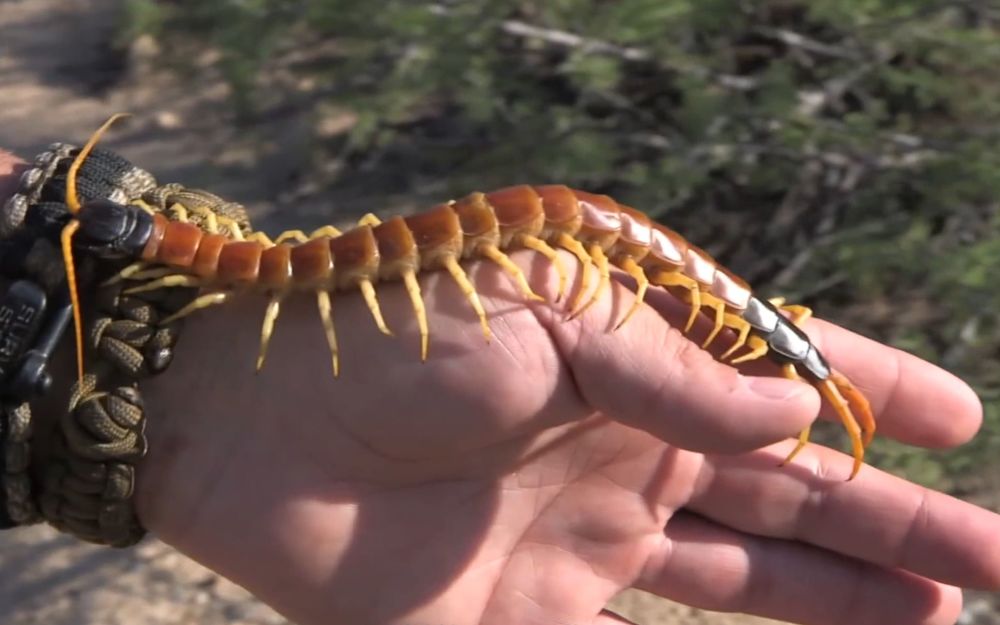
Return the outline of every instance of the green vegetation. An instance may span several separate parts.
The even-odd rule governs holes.
[[[980,0],[462,0],[416,2],[412,0],[225,0],[220,2],[131,0],[129,32],[154,32],[185,50],[200,46],[217,50],[237,108],[246,121],[276,105],[319,116],[334,106],[357,112],[351,132],[317,144],[317,159],[343,158],[342,177],[375,169],[405,192],[425,179],[438,182],[437,196],[525,181],[557,181],[605,192],[655,213],[764,289],[815,306],[825,315],[941,363],[975,384],[987,402],[987,431],[959,454],[933,454],[878,442],[875,454],[883,465],[945,485],[985,462],[1000,470],[1000,75],[1000,5]],[[308,92],[261,88],[274,67],[312,85]]]

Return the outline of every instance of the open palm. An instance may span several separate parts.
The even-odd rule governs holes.
[[[333,381],[319,321],[309,297],[290,298],[281,314],[265,371],[252,374],[263,302],[250,298],[191,319],[171,370],[148,386],[150,453],[142,468],[138,494],[141,519],[160,537],[235,580],[302,625],[315,623],[441,625],[621,623],[603,608],[619,590],[635,586],[697,606],[754,613],[807,624],[952,623],[961,601],[955,586],[1000,587],[1000,517],[866,467],[849,483],[850,459],[812,445],[789,467],[776,466],[791,445],[783,441],[814,419],[819,395],[805,385],[771,377],[755,378],[718,363],[665,322],[686,316],[675,300],[660,291],[621,331],[610,331],[632,300],[620,285],[578,320],[564,323],[562,306],[525,303],[498,269],[478,264],[472,273],[490,316],[495,339],[486,346],[475,317],[447,276],[434,274],[422,281],[431,323],[430,359],[421,364],[413,317],[400,285],[378,285],[380,300],[396,339],[380,336],[357,294],[335,296],[334,313],[341,342],[342,376]],[[948,446],[967,440],[980,424],[980,404],[964,384],[933,366],[820,321],[808,328],[833,362],[867,393],[880,419],[880,433],[919,445]],[[534,255],[514,255],[540,293],[554,300],[552,273]]]

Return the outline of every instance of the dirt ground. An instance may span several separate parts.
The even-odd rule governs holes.
[[[118,3],[114,0],[0,0],[0,145],[28,157],[56,139],[80,140],[114,111],[132,111],[137,117],[107,140],[108,145],[155,172],[161,181],[182,180],[191,186],[203,185],[249,206],[256,220],[271,230],[292,219],[317,219],[330,212],[331,199],[318,194],[288,195],[299,157],[311,132],[337,132],[338,120],[324,120],[322,128],[294,116],[275,117],[248,139],[230,125],[225,89],[211,71],[212,58],[202,59],[204,72],[191,83],[180,84],[175,77],[155,68],[157,49],[152,41],[139,42],[125,57],[112,46]],[[0,624],[105,625],[144,623],[150,625],[279,625],[287,622],[242,590],[152,538],[134,549],[123,551],[94,548],[40,526],[0,534]],[[772,622],[743,616],[710,614],[631,592],[615,602],[620,611],[642,625],[751,625]],[[997,598],[971,596],[962,623],[966,625],[1000,625],[989,605]],[[356,208],[367,203],[363,192],[336,197],[338,207]],[[248,148],[251,141],[265,144],[263,153]]]

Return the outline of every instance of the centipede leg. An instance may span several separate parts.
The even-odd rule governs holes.
[[[687,333],[692,328],[696,320],[701,307],[701,293],[699,289],[698,284],[695,280],[678,272],[661,272],[652,279],[652,283],[659,286],[670,287],[680,287],[686,289],[690,298],[691,310],[683,332]]]
[[[150,265],[144,261],[138,261],[125,267],[113,276],[101,283],[101,286],[109,286],[117,283],[125,279],[129,278],[145,269]]]
[[[253,241],[262,244],[265,248],[269,248],[275,246],[275,242],[274,242],[264,233],[259,231],[255,231],[250,234],[246,239],[248,241]]]
[[[292,240],[296,242],[301,243],[308,241],[309,237],[301,230],[290,230],[282,232],[275,240],[273,244],[278,245],[287,241]]]
[[[637,262],[631,256],[625,256],[616,264],[635,280],[637,284],[637,288],[634,301],[631,307],[624,317],[614,328],[616,331],[626,323],[637,311],[642,304],[649,284],[649,280]]]
[[[816,385],[821,394],[833,407],[849,436],[852,446],[852,453],[854,460],[852,471],[848,480],[853,479],[859,471],[863,462],[865,445],[862,439],[860,426],[852,413],[850,406],[838,389],[832,379],[819,381]]]
[[[574,319],[580,316],[589,308],[598,301],[599,297],[610,287],[610,263],[602,248],[596,244],[592,244],[588,251],[599,271],[599,279],[597,287],[591,297],[586,304],[571,314],[569,318]]]
[[[876,422],[868,400],[853,384],[846,376],[834,369],[830,375],[830,380],[833,384],[846,398],[853,413],[857,413],[860,418],[860,427],[862,431],[864,448],[870,444],[876,430]]]
[[[744,355],[730,361],[730,364],[735,365],[759,359],[766,355],[770,348],[767,342],[762,338],[755,336],[750,336],[747,340],[747,345],[751,350]]]
[[[799,433],[797,444],[781,463],[780,466],[784,466],[792,461],[808,443],[811,431],[811,423]],[[781,368],[782,373],[785,378],[795,381],[803,381],[793,364],[784,364]]]
[[[339,351],[332,313],[332,306],[330,294],[326,290],[316,289],[317,305],[325,334],[331,354],[331,358],[333,373],[334,377],[339,377]]]
[[[173,220],[183,223],[189,223],[190,221],[186,207],[179,203],[175,203],[165,211],[173,215]]]
[[[123,293],[128,294],[133,294],[152,291],[172,287],[194,287],[201,286],[201,280],[197,277],[185,275],[174,274],[169,275],[139,286],[124,290]]]
[[[223,304],[233,296],[232,292],[225,291],[219,292],[204,294],[197,297],[182,308],[176,312],[159,321],[161,325],[165,325],[189,315],[199,310],[213,306]]]
[[[402,278],[411,301],[416,317],[421,338],[421,361],[426,362],[428,352],[429,334],[428,325],[425,307],[422,299],[418,280],[413,269],[407,269],[402,274]]]
[[[381,224],[382,222],[377,216],[372,213],[366,213],[358,222],[358,226],[363,226],[368,225],[373,227]]]
[[[564,297],[567,281],[567,275],[565,267],[562,263],[557,251],[540,238],[531,235],[521,234],[516,239],[523,247],[533,250],[541,254],[551,261],[557,272],[559,279],[559,285],[555,301],[558,302]]]
[[[143,281],[157,279],[174,274],[176,270],[170,267],[161,267],[139,271],[138,271],[129,276],[130,280],[137,281],[141,280]]]
[[[801,327],[803,323],[812,317],[813,313],[812,309],[808,307],[800,305],[785,305],[785,297],[777,297],[769,299],[769,303],[783,311],[788,312],[791,316],[790,321],[797,326]]]
[[[379,306],[374,286],[370,279],[363,279],[358,281],[360,290],[378,328],[382,333],[389,336],[393,336],[393,334],[386,324]]]
[[[280,308],[284,295],[280,293],[276,293],[271,296],[266,309],[262,325],[258,356],[256,364],[256,372],[260,372],[263,368],[275,323],[280,313]]]
[[[496,246],[490,244],[479,246],[479,250],[484,256],[497,264],[509,274],[514,280],[525,297],[530,300],[539,301],[544,301],[544,299],[533,291],[528,283],[523,271],[505,254]]]
[[[701,345],[703,349],[707,348],[714,340],[725,325],[724,323],[725,313],[725,303],[717,298],[709,294],[704,294],[702,298],[702,306],[708,307],[714,311],[713,326],[712,330]]]
[[[211,233],[223,233],[223,228],[226,235],[235,240],[245,240],[239,223],[233,218],[218,214],[203,206],[195,206],[189,210],[203,218],[204,228]]]
[[[488,324],[487,318],[478,295],[470,281],[468,279],[467,275],[453,256],[446,256],[443,261],[444,265],[463,292],[479,318],[484,336],[488,343],[492,338],[492,334]]]
[[[327,225],[313,231],[309,236],[310,239],[326,236],[327,237],[336,237],[341,235],[343,233],[338,229],[331,225]]]
[[[582,244],[567,233],[560,233],[556,239],[556,244],[572,253],[577,257],[581,264],[581,277],[580,288],[569,305],[567,310],[572,313],[580,304],[589,287],[590,281],[589,269],[593,260]]]
[[[724,320],[726,326],[737,331],[737,338],[730,348],[720,355],[719,360],[724,360],[734,353],[746,343],[751,330],[751,326],[747,321],[740,317],[730,313],[726,313]]]
[[[198,216],[202,219],[202,228],[207,232],[215,234],[219,233],[219,221],[216,214],[203,206],[190,207],[190,212]]]

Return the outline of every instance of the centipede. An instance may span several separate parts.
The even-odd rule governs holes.
[[[614,269],[634,279],[636,297],[614,329],[626,324],[641,306],[649,288],[663,288],[691,306],[683,332],[690,333],[699,316],[706,316],[713,326],[700,346],[707,349],[724,329],[733,331],[733,344],[717,358],[735,366],[765,357],[777,364],[784,377],[813,385],[834,410],[850,438],[853,462],[849,480],[858,474],[877,427],[868,400],[845,375],[832,367],[801,327],[813,312],[808,308],[758,297],[746,282],[675,231],[611,197],[557,185],[519,185],[488,192],[476,192],[411,215],[380,219],[369,213],[347,232],[328,225],[307,234],[298,229],[285,232],[273,240],[261,231],[243,235],[231,226],[223,235],[211,214],[197,226],[180,209],[173,220],[139,203],[125,205],[106,200],[80,202],[75,189],[76,171],[108,128],[123,115],[119,113],[104,123],[78,152],[67,174],[66,202],[70,217],[60,236],[73,303],[78,375],[83,376],[82,320],[75,287],[73,252],[77,250],[125,261],[126,266],[110,280],[143,279],[143,283],[124,292],[130,293],[176,287],[200,288],[197,298],[160,323],[168,323],[248,293],[267,297],[255,369],[261,371],[283,300],[297,292],[314,297],[330,354],[334,378],[340,374],[340,357],[330,295],[337,291],[359,291],[379,331],[390,336],[374,289],[377,283],[403,282],[420,332],[420,360],[428,359],[429,328],[418,277],[422,272],[445,271],[452,277],[478,318],[486,341],[492,337],[487,314],[461,262],[479,260],[495,263],[509,275],[526,298],[541,301],[508,253],[526,248],[544,256],[558,275],[557,301],[567,294],[567,272],[558,252],[565,249],[580,266],[579,285],[568,304],[569,320],[578,317],[608,292]],[[784,462],[790,462],[809,443],[810,427],[804,429]]]

